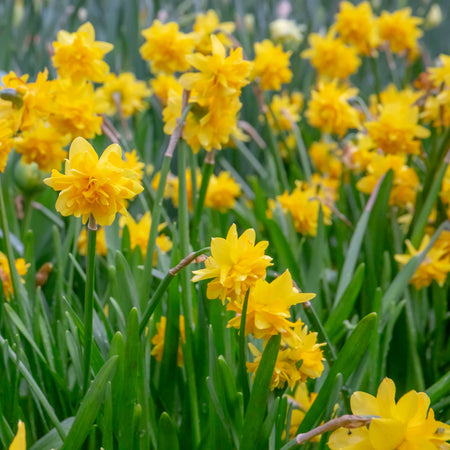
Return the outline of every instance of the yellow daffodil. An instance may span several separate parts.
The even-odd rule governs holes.
[[[335,27],[341,39],[345,42],[354,46],[361,55],[370,55],[379,43],[379,38],[377,22],[373,15],[371,5],[367,0],[355,5],[348,1],[342,1],[339,5],[339,12],[336,16],[336,20]]]
[[[329,82],[319,82],[317,89],[312,91],[311,95],[311,99],[308,104],[308,108],[305,114],[308,120],[309,124],[319,129],[325,133],[337,134],[340,137],[344,136],[349,129],[355,128],[359,128],[360,124],[358,113],[356,109],[349,105],[348,100],[357,95],[358,91],[356,88],[339,87],[336,80]]]
[[[240,186],[231,176],[229,172],[223,171],[217,176],[212,174],[209,181],[204,204],[212,209],[217,209],[222,212],[232,208],[236,202],[236,198],[240,196],[241,192]]]
[[[397,53],[406,52],[410,52],[410,58],[416,56],[418,49],[418,39],[422,36],[423,32],[418,27],[424,20],[418,17],[411,16],[411,8],[408,7],[391,12],[383,11],[378,21],[380,40],[388,43],[392,52]]]
[[[264,338],[266,341],[271,336],[281,333],[285,335],[289,333],[294,324],[289,321],[290,315],[290,307],[294,305],[308,301],[315,297],[315,294],[300,293],[294,286],[290,273],[287,269],[283,274],[276,278],[270,283],[261,278],[257,280],[253,288],[250,289],[246,314],[245,331],[245,335],[252,334],[256,338]],[[228,326],[239,329],[242,315],[242,310],[243,302],[231,302],[228,308],[236,312],[236,316],[228,322]]]
[[[139,247],[143,256],[145,257],[147,249],[148,242],[152,220],[150,212],[148,210],[137,223],[131,215],[120,218],[120,225],[122,229],[126,225],[129,231],[131,251],[135,249],[133,248]],[[168,252],[172,247],[172,243],[168,237],[164,234],[160,234],[156,239],[156,244],[158,248],[163,254]],[[155,265],[157,261],[157,252],[155,249],[153,260],[153,264]],[[158,226],[158,232],[165,228],[166,224],[164,223]]]
[[[271,41],[267,39],[259,43],[255,43],[255,58],[253,64],[252,79],[258,79],[262,90],[280,90],[282,84],[291,82],[292,77],[292,73],[289,67],[290,65],[289,59],[291,54],[291,51],[284,52],[281,45],[274,45]]]
[[[74,215],[78,217],[82,216],[83,223],[86,223],[91,214],[99,225],[110,225],[113,221],[117,212],[127,215],[126,208],[127,202],[144,189],[136,179],[136,173],[132,170],[125,168],[120,147],[116,144],[110,145],[99,158],[92,146],[84,139],[80,137],[75,139],[72,143],[69,152],[69,158],[66,162],[65,174],[53,170],[50,178],[44,179],[45,183],[57,191],[61,191],[56,202],[56,208],[63,216]]]
[[[450,87],[450,55],[441,54],[439,57],[441,64],[440,66],[436,67],[429,68],[430,77],[434,84],[438,86],[443,82],[448,87]]]
[[[309,392],[307,386],[306,382],[301,382],[295,387],[294,396],[288,396],[288,402],[292,405],[289,435],[291,439],[297,434],[297,430],[304,418],[306,413],[312,405],[318,394],[314,392]]]
[[[309,150],[310,156],[317,170],[333,179],[340,179],[342,171],[342,163],[338,156],[340,153],[337,144],[334,142],[319,141],[321,142],[313,142]]]
[[[142,99],[150,95],[150,91],[145,82],[136,80],[134,74],[129,72],[125,72],[118,75],[113,74],[109,74],[106,78],[103,85],[95,91],[96,101],[103,105],[102,112],[108,115],[113,115],[117,113],[126,118],[140,111],[143,111],[148,105]]]
[[[153,347],[151,353],[152,357],[153,355],[157,361],[162,361],[164,348],[164,341],[165,337],[166,325],[167,319],[163,315],[160,320],[156,325],[157,333],[153,336],[152,341]],[[179,342],[177,356],[177,365],[182,368],[183,365],[182,342],[185,343],[185,331],[184,316],[180,314],[179,321]]]
[[[9,302],[10,295],[14,293],[11,275],[8,259],[4,253],[0,252],[0,278],[3,286],[3,290],[6,298]],[[29,266],[22,257],[15,260],[15,266],[19,276],[24,276],[27,272]],[[21,277],[21,282],[24,283],[24,281]]]
[[[331,28],[326,36],[314,33],[310,34],[308,40],[310,47],[302,52],[301,55],[304,58],[310,59],[312,65],[317,71],[320,76],[324,76],[332,79],[336,78],[340,79],[344,79],[355,73],[360,65],[361,61],[357,55],[356,49],[347,45],[339,38],[335,36],[335,31]]]
[[[14,142],[13,137],[13,132],[9,125],[8,121],[0,119],[0,172],[4,172],[8,158],[12,148]]]
[[[304,102],[303,99],[303,95],[299,92],[295,92],[289,95],[285,90],[281,95],[274,95],[271,102],[270,107],[271,113],[266,114],[270,125],[274,130],[278,131],[277,124],[281,130],[292,130],[294,124],[300,121],[300,112],[303,107]],[[276,122],[275,121],[273,116],[275,116]]]
[[[26,431],[24,422],[23,422],[19,419],[18,425],[18,429],[17,433],[9,447],[9,450],[26,450]]]
[[[163,72],[170,74],[179,71],[185,71],[189,69],[189,63],[186,59],[186,56],[192,54],[194,47],[194,39],[192,35],[180,32],[178,24],[174,22],[170,22],[166,24],[162,24],[159,20],[154,20],[152,26],[142,31],[142,34],[147,41],[141,46],[140,51],[143,59],[150,62],[151,69],[153,73]]]
[[[130,152],[125,152],[124,156],[125,160],[124,163],[124,167],[131,170],[135,172],[137,181],[141,182],[143,178],[144,174],[144,169],[145,165],[139,158],[135,149]]]
[[[268,241],[261,241],[255,245],[255,233],[254,229],[248,229],[238,238],[236,226],[234,223],[229,230],[226,239],[220,238],[211,238],[211,255],[205,262],[205,268],[194,271],[193,282],[208,279],[213,279],[208,283],[207,296],[210,300],[219,298],[223,301],[228,298],[239,301],[246,293],[248,289],[255,285],[258,279],[265,278],[267,267],[271,265],[272,257],[263,254],[268,245]]]
[[[97,82],[103,82],[109,72],[109,66],[103,59],[104,55],[113,49],[113,45],[107,42],[95,41],[95,30],[91,23],[87,22],[79,27],[75,33],[70,33],[63,30],[59,31],[57,37],[57,41],[53,43],[54,50],[53,63],[61,78],[71,78],[74,83],[78,83],[85,80]]]
[[[169,75],[164,73],[160,73],[150,81],[150,84],[154,94],[157,96],[163,106],[167,105],[169,97],[169,93],[172,89],[177,95],[181,96],[183,88],[177,79],[173,75]]]
[[[442,244],[442,242],[437,241],[428,252],[424,260],[417,269],[410,280],[410,284],[413,284],[416,289],[420,289],[424,287],[428,287],[434,279],[442,287],[447,278],[447,275],[450,271],[450,257],[447,246]],[[417,251],[409,240],[405,241],[409,254],[398,254],[394,256],[395,260],[402,265],[405,265],[412,257],[421,252],[426,248],[430,241],[430,238],[427,234],[423,239]]]
[[[339,429],[330,436],[328,444],[331,450],[341,450],[364,449],[370,450],[393,449],[411,450],[420,449],[440,449],[449,448],[445,442],[450,438],[450,426],[444,423],[435,420],[433,410],[429,407],[431,399],[423,392],[410,391],[404,395],[396,403],[395,398],[395,384],[391,379],[385,378],[379,386],[376,397],[361,391],[353,393],[350,402],[353,415],[372,416],[369,426],[353,429]]]

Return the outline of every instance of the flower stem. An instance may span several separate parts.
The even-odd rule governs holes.
[[[243,392],[244,406],[244,412],[246,411],[250,395],[247,371],[246,366],[246,340],[245,335],[246,315],[250,290],[248,289],[243,303],[241,319],[239,334],[239,366],[241,382]]]
[[[97,232],[97,225],[91,215],[88,224],[88,237],[87,260],[84,309],[84,355],[83,378],[83,392],[86,393],[89,386],[90,370],[92,343],[93,321],[94,295],[95,271],[96,240]]]
[[[204,161],[203,167],[201,184],[198,197],[195,208],[193,221],[192,224],[192,241],[194,244],[197,243],[199,228],[201,217],[203,211],[206,194],[209,183],[209,181],[214,169],[214,163],[215,165],[214,156],[215,150],[212,150],[212,152],[208,153]]]
[[[184,316],[185,328],[185,345],[183,345],[183,354],[188,387],[188,393],[190,402],[191,420],[193,431],[193,447],[197,448],[201,438],[195,369],[193,352],[194,346],[192,331],[193,318],[192,297],[191,283],[185,270],[180,273],[180,281],[182,292],[182,307]],[[180,249],[182,254],[188,254],[190,250],[189,237],[189,220],[188,203],[186,187],[186,149],[181,148],[178,153],[179,202],[178,214],[180,243]]]

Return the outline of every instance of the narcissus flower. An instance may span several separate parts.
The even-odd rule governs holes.
[[[182,94],[183,88],[177,79],[173,75],[169,75],[161,73],[154,78],[149,82],[154,93],[158,98],[163,106],[167,106],[169,95],[169,93],[172,89],[179,97]]]
[[[10,295],[14,293],[11,275],[8,259],[4,253],[0,252],[0,278],[3,286],[3,290],[6,298],[9,302]],[[19,276],[24,276],[28,270],[29,264],[27,264],[23,258],[19,258],[15,260],[15,266]],[[24,281],[21,277],[21,282],[24,283]]]
[[[211,38],[212,46],[212,54],[207,56],[200,54],[189,55],[185,59],[200,72],[188,73],[181,76],[180,83],[186,90],[195,91],[198,96],[202,99],[210,97],[222,97],[232,95],[239,95],[242,88],[250,82],[248,78],[251,68],[251,63],[243,60],[243,52],[241,47],[231,50],[229,56],[226,56],[226,49],[216,36],[212,34]]]
[[[325,36],[314,33],[309,35],[308,40],[310,47],[302,52],[301,55],[304,58],[310,59],[312,65],[317,71],[320,76],[325,76],[331,79],[337,78],[340,79],[345,79],[356,72],[361,62],[354,47],[347,46],[341,39],[335,36],[335,32],[332,28]]]
[[[441,66],[429,68],[428,71],[431,79],[438,87],[441,83],[445,83],[447,87],[450,87],[450,55],[440,54],[439,58],[441,62]]]
[[[102,112],[108,115],[113,115],[117,113],[126,118],[140,111],[144,110],[147,106],[143,99],[151,94],[145,82],[136,80],[134,74],[129,72],[125,72],[118,75],[113,74],[109,74],[106,78],[103,85],[96,90],[96,99],[98,103],[102,105]]]
[[[303,41],[303,34],[307,26],[301,24],[297,24],[295,21],[281,18],[275,20],[269,24],[270,37],[275,43],[285,45],[294,48]]]
[[[223,171],[216,177],[213,173],[209,181],[204,204],[212,209],[217,209],[223,212],[234,207],[236,200],[236,198],[240,196],[241,192],[240,186],[231,176],[229,172]]]
[[[262,279],[258,279],[253,288],[250,289],[246,314],[245,331],[245,335],[252,334],[256,338],[268,339],[273,335],[279,334],[288,335],[294,325],[289,319],[291,306],[308,301],[315,297],[315,294],[301,293],[294,286],[290,273],[287,269],[283,274],[276,278],[270,283]],[[228,322],[228,327],[233,327],[239,329],[242,315],[243,301],[230,303],[228,308],[236,312],[236,316]]]
[[[419,154],[421,149],[421,139],[429,137],[430,131],[426,128],[418,124],[419,114],[418,107],[398,102],[394,103],[389,103],[382,107],[378,120],[364,123],[369,135],[375,144],[384,152],[390,154]]]
[[[418,27],[424,20],[418,17],[411,16],[411,8],[407,8],[400,9],[391,13],[387,11],[383,11],[378,21],[380,40],[388,43],[392,52],[396,53],[409,52],[411,57],[415,57],[418,50],[418,39],[422,36],[423,32]]]
[[[308,120],[309,124],[317,128],[326,133],[337,134],[340,138],[350,129],[355,128],[359,128],[360,124],[358,111],[349,104],[348,100],[357,95],[358,91],[356,88],[339,87],[336,80],[329,82],[319,82],[317,89],[312,91],[311,98],[308,104],[308,108],[305,114]]]
[[[74,140],[69,150],[69,158],[66,162],[65,174],[53,170],[50,178],[45,179],[44,182],[55,190],[60,191],[55,207],[63,216],[74,215],[78,217],[82,216],[83,223],[86,223],[91,214],[99,225],[109,225],[113,222],[117,212],[127,215],[126,206],[128,201],[141,192],[143,188],[136,178],[136,173],[132,170],[125,168],[120,147],[116,144],[110,145],[99,158],[92,146],[84,139],[80,137]]]
[[[206,55],[210,54],[212,50],[211,37],[214,34],[225,47],[232,47],[232,42],[229,36],[233,33],[235,26],[233,22],[220,22],[218,17],[214,10],[209,10],[204,14],[197,14],[193,28],[193,33],[195,41],[195,50],[200,53]]]
[[[103,61],[104,55],[113,49],[113,45],[107,42],[95,41],[95,30],[91,23],[87,22],[79,27],[75,33],[69,33],[63,30],[59,31],[57,37],[57,41],[53,43],[55,53],[52,59],[53,63],[61,78],[71,78],[74,83],[77,83],[86,80],[97,82],[103,82],[109,72],[109,67],[107,63]]]
[[[339,5],[339,12],[336,16],[336,21],[335,26],[336,30],[343,41],[354,46],[361,55],[370,55],[379,43],[379,39],[377,21],[373,15],[371,5],[367,0],[355,5],[348,1],[342,1]]]
[[[304,102],[303,95],[299,92],[293,92],[291,95],[284,90],[281,95],[274,95],[271,102],[270,107],[271,112],[267,113],[268,120],[270,125],[274,130],[278,131],[278,125],[281,130],[292,130],[294,124],[300,121],[300,112],[303,107]]]
[[[48,172],[53,169],[60,169],[63,162],[68,152],[64,148],[70,141],[70,135],[61,135],[58,130],[42,120],[40,120],[33,129],[26,130],[15,139],[15,148],[17,152],[22,154],[22,162],[27,163],[36,162],[41,170]]]
[[[9,123],[5,120],[0,120],[0,172],[4,172],[8,158],[9,154],[11,151],[14,142],[13,137],[13,132],[9,125]]]
[[[24,422],[20,421],[19,419],[18,426],[18,431],[9,447],[9,450],[26,450],[26,431]]]
[[[153,346],[151,353],[152,357],[153,355],[157,361],[162,361],[164,349],[164,345],[166,326],[167,321],[166,317],[162,316],[160,320],[156,325],[157,333],[153,336],[152,341]],[[183,365],[183,356],[181,343],[185,341],[185,331],[184,316],[180,314],[179,321],[179,342],[177,356],[177,365],[181,368]]]
[[[318,394],[314,392],[309,392],[306,383],[302,382],[297,385],[293,396],[288,396],[288,402],[292,405],[290,425],[289,433],[289,437],[293,438],[297,433],[298,428],[303,420],[307,411],[309,410],[312,405]]]
[[[135,172],[137,181],[141,182],[143,178],[144,174],[144,169],[145,165],[139,158],[135,149],[130,152],[125,152],[124,156],[125,160],[125,168],[129,169]]]
[[[265,278],[267,267],[271,265],[272,257],[263,254],[268,245],[268,241],[261,241],[255,245],[255,233],[254,229],[248,229],[238,238],[236,226],[234,223],[229,230],[226,239],[220,238],[211,238],[211,255],[205,262],[205,268],[194,271],[193,282],[208,279],[212,280],[208,283],[207,296],[210,300],[219,298],[223,301],[228,298],[233,300],[242,298],[250,287],[254,286],[258,279]]]
[[[291,82],[292,77],[292,73],[289,67],[290,65],[289,59],[291,54],[291,51],[284,52],[281,45],[274,45],[271,41],[267,39],[259,43],[255,43],[255,58],[253,64],[253,69],[251,77],[253,80],[258,79],[262,90],[280,90],[282,84]]]
[[[338,156],[340,156],[340,152],[336,143],[332,142],[321,141],[319,142],[313,142],[309,150],[309,153],[314,165],[319,172],[334,179],[340,179],[342,171],[342,163]]]
[[[369,426],[353,429],[346,429],[340,428],[331,435],[328,444],[331,450],[349,450],[362,449],[373,450],[390,449],[413,450],[423,449],[436,450],[450,448],[446,443],[450,438],[450,425],[435,420],[433,411],[430,407],[430,399],[425,393],[412,390],[405,394],[396,403],[395,398],[395,384],[391,379],[385,378],[379,386],[376,397],[364,392],[355,392],[351,397],[350,403],[353,414],[364,416],[372,416]]]
[[[147,249],[148,242],[152,220],[150,212],[148,210],[139,221],[135,221],[131,215],[120,218],[120,228],[127,226],[129,231],[130,243],[131,250],[133,250],[137,247],[139,247],[143,256],[145,257]],[[156,244],[158,248],[163,254],[172,249],[172,243],[168,237],[164,234],[160,234],[156,239]],[[158,226],[158,232],[165,228],[166,224],[163,223]],[[153,263],[155,266],[157,259],[157,249],[155,252],[153,259]]]
[[[410,284],[414,285],[415,289],[420,289],[424,287],[429,287],[434,279],[441,287],[447,279],[447,275],[450,271],[450,257],[447,246],[442,244],[442,242],[437,241],[428,252],[425,258],[413,275],[410,280]],[[405,265],[411,258],[424,250],[430,242],[430,238],[427,234],[423,239],[417,251],[409,240],[405,241],[409,254],[398,254],[394,256],[395,260],[402,265]]]
[[[174,22],[170,22],[166,24],[162,24],[159,20],[154,20],[152,26],[142,31],[142,34],[147,41],[140,47],[140,52],[144,60],[149,61],[152,72],[164,72],[168,74],[172,74],[178,71],[184,71],[188,70],[190,66],[188,61],[186,60],[186,56],[192,54],[194,49],[194,37],[190,34],[180,33],[178,24]]]

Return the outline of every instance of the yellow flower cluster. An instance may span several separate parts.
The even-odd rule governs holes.
[[[317,231],[319,211],[320,207],[322,210],[324,223],[328,225],[331,224],[332,207],[334,203],[336,193],[335,188],[335,183],[330,179],[322,178],[315,173],[311,185],[306,182],[296,181],[296,186],[290,195],[286,190],[281,196],[277,196],[277,200],[285,213],[290,213],[295,227],[296,231],[305,235],[315,236]]]
[[[266,269],[271,263],[272,258],[263,254],[269,242],[263,241],[255,245],[255,233],[253,229],[248,229],[239,238],[234,223],[229,231],[226,239],[213,238],[211,242],[211,255],[205,262],[205,268],[195,271],[192,281],[210,280],[207,287],[207,298],[212,299],[220,298],[226,305],[227,310],[235,312],[235,317],[229,321],[228,326],[240,329],[245,298],[247,298],[247,304],[244,334],[250,334],[266,343],[272,335],[282,334],[282,342],[272,380],[271,388],[283,387],[287,382],[291,387],[309,377],[319,377],[323,369],[321,346],[316,342],[317,334],[308,332],[301,321],[291,322],[290,307],[297,304],[311,300],[316,294],[301,294],[295,286],[288,270],[271,282],[265,281]],[[262,355],[255,346],[249,345],[255,357],[253,363],[247,363],[248,371],[256,372]],[[303,364],[298,368],[300,360]]]
[[[8,258],[4,253],[0,252],[0,279],[2,283],[3,287],[3,291],[7,301],[9,301],[11,294],[14,294],[13,286]],[[14,263],[19,276],[24,276],[27,272],[29,265],[23,258],[17,258]],[[21,282],[24,283],[24,281],[21,277]]]
[[[278,128],[284,131],[292,130],[293,124],[300,121],[300,113],[303,107],[304,102],[303,95],[299,92],[294,92],[290,94],[284,90],[280,95],[274,95],[270,104],[270,113],[267,114],[268,122],[272,129],[277,130]]]
[[[416,289],[419,289],[430,286],[434,279],[442,287],[450,270],[450,232],[444,230],[439,238],[434,244],[428,252],[426,256],[409,281]],[[425,250],[430,241],[430,235],[425,235],[417,251],[409,240],[405,241],[409,254],[398,254],[394,256],[395,260],[402,265],[405,265],[412,257]]]
[[[430,404],[430,399],[425,393],[412,390],[404,395],[396,403],[395,398],[395,384],[391,379],[385,378],[379,386],[376,397],[366,393],[358,391],[351,396],[350,403],[353,414],[372,417],[369,426],[352,429],[346,429],[340,428],[329,437],[328,445],[331,450],[341,450],[364,449],[370,450],[383,449],[402,449],[406,450],[421,449],[441,449],[448,448],[446,442],[450,437],[450,425],[435,420],[433,409],[429,408]]]
[[[51,177],[43,181],[55,190],[60,191],[55,207],[64,216],[73,215],[77,217],[81,216],[84,224],[91,215],[99,225],[109,225],[113,222],[117,211],[127,216],[126,203],[144,189],[137,180],[136,172],[126,167],[122,157],[121,148],[116,144],[110,145],[99,158],[92,146],[85,140],[80,137],[73,141],[70,148],[69,155],[65,168],[65,175],[53,169]]]
[[[166,325],[167,319],[163,315],[157,325],[156,324],[157,332],[153,337],[151,341],[154,347],[152,348],[151,355],[153,355],[157,361],[162,361],[164,349],[164,341],[165,337]],[[182,368],[183,365],[182,342],[185,343],[185,331],[184,316],[180,314],[179,321],[179,342],[177,356],[177,365]]]
[[[218,210],[224,212],[234,207],[236,200],[241,194],[241,190],[240,186],[231,176],[229,172],[223,171],[217,176],[211,175],[206,193],[204,205],[209,208]]]

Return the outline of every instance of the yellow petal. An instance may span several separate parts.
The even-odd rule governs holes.
[[[375,450],[393,450],[397,449],[404,439],[406,428],[406,424],[404,424],[399,421],[391,419],[373,419],[370,424],[369,429],[369,438],[371,443]]]
[[[25,424],[21,421],[19,419],[18,426],[18,430],[16,435],[14,439],[9,448],[9,450],[26,450],[26,435]]]
[[[375,397],[367,393],[358,391],[353,394],[350,401],[353,414],[360,415],[366,415],[370,416],[372,415],[379,416],[379,410],[377,401]]]

